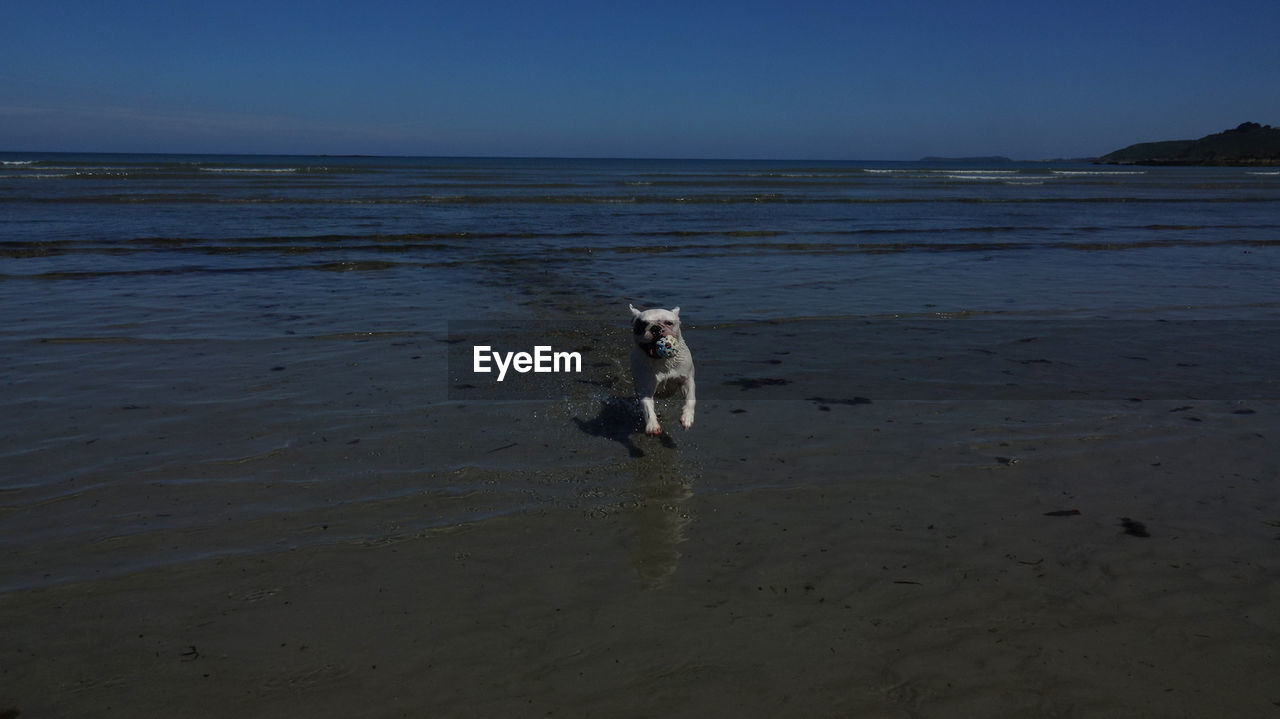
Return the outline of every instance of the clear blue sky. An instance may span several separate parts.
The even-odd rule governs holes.
[[[223,0],[134,2],[12,1],[0,8],[0,150],[21,150],[830,159],[914,159],[924,155],[1001,154],[1019,158],[1095,155],[1140,140],[1195,138],[1249,121],[1280,125],[1280,4],[1277,0],[1131,1],[1062,0],[807,2],[712,1],[588,2],[456,0],[297,2]]]

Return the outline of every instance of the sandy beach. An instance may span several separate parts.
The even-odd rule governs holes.
[[[27,716],[459,716],[565,716],[1150,717],[1269,716],[1279,710],[1280,570],[1275,447],[1280,411],[1274,402],[889,402],[846,405],[745,399],[706,402],[696,430],[661,439],[638,436],[632,452],[607,435],[580,430],[556,409],[529,422],[530,405],[476,407],[452,420],[460,437],[481,437],[483,427],[505,426],[531,490],[545,498],[521,513],[438,528],[397,527],[398,519],[432,511],[424,494],[360,507],[384,532],[362,540],[211,559],[2,594],[4,707]],[[494,468],[459,468],[457,502],[480,501]],[[592,454],[596,466],[574,469],[548,466],[577,453]]]

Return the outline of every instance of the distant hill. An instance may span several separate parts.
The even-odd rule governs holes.
[[[1247,121],[1233,129],[1194,140],[1180,140],[1140,143],[1121,149],[1098,158],[1097,163],[1128,165],[1280,166],[1280,129]]]

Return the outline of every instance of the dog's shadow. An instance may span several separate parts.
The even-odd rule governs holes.
[[[612,440],[621,443],[627,450],[631,457],[644,457],[645,451],[635,443],[634,438],[642,425],[643,416],[634,398],[611,397],[602,400],[599,412],[596,417],[586,420],[576,417],[572,419],[580,430],[587,434]],[[673,449],[677,447],[673,438],[665,432],[657,438],[665,448]]]

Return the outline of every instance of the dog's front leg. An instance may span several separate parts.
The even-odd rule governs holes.
[[[696,400],[694,379],[692,373],[683,384],[683,390],[684,400],[680,420],[681,425],[687,430],[691,428],[694,422]]]
[[[662,432],[657,416],[654,396],[650,394],[640,396],[640,403],[643,410],[645,421],[645,433],[649,435],[660,435]]]

